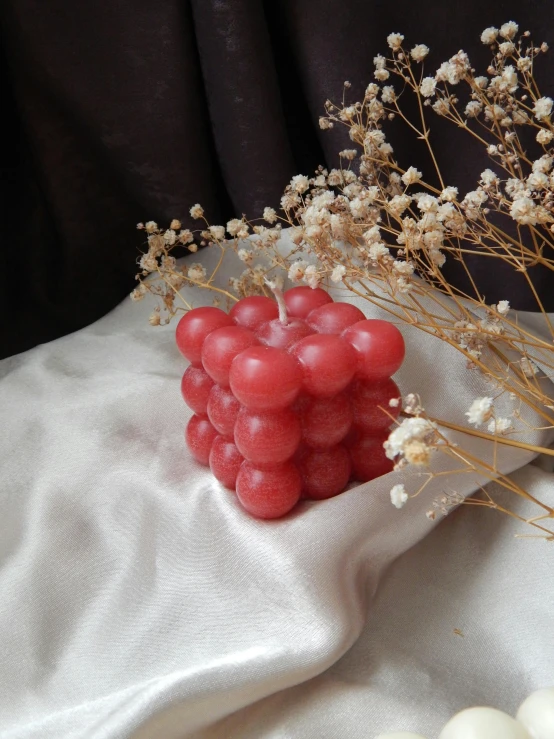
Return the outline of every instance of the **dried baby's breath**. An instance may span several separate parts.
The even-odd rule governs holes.
[[[284,189],[280,210],[268,205],[257,222],[237,217],[223,226],[209,224],[199,203],[190,208],[191,217],[202,222],[198,231],[183,230],[176,218],[166,230],[151,220],[137,226],[147,237],[147,249],[139,259],[139,285],[131,295],[137,301],[150,291],[159,301],[150,323],[162,324],[190,306],[180,291],[193,286],[213,291],[227,305],[246,295],[267,294],[267,281],[286,276],[294,283],[316,287],[336,284],[388,311],[393,322],[406,324],[444,341],[464,355],[468,370],[481,372],[494,389],[494,397],[476,398],[467,411],[466,426],[427,417],[417,394],[407,395],[401,417],[386,443],[387,453],[399,468],[411,465],[426,471],[436,453],[450,454],[462,471],[479,471],[529,500],[530,495],[499,473],[496,463],[484,464],[449,442],[442,429],[451,428],[501,444],[549,454],[553,451],[515,440],[524,405],[539,417],[541,430],[554,428],[554,399],[546,379],[554,377],[554,331],[533,283],[536,266],[554,272],[554,153],[553,100],[540,92],[532,72],[549,45],[533,43],[528,32],[520,33],[514,20],[483,30],[480,41],[491,49],[492,59],[484,74],[477,74],[463,49],[438,65],[432,62],[432,50],[423,43],[406,45],[403,33],[390,33],[384,53],[374,56],[373,78],[360,101],[347,101],[351,85],[345,83],[342,103],[325,102],[320,129],[344,128],[350,142],[340,153],[341,167],[329,170],[320,166],[313,176],[297,174]],[[437,115],[456,126],[481,145],[490,158],[489,167],[475,174],[475,186],[465,193],[445,179],[431,140],[432,119]],[[467,258],[479,258],[490,272],[501,262],[523,278],[537,298],[537,310],[543,315],[543,334],[522,327],[510,307],[510,294],[492,305],[477,288]],[[386,132],[391,119],[404,121],[409,131],[427,147],[434,172],[428,173],[397,159]],[[201,262],[181,265],[172,259],[173,249],[197,250],[199,245],[219,251],[216,267],[208,273]],[[235,253],[243,267],[222,288],[215,279],[227,253]],[[467,275],[468,288],[454,286],[442,270],[450,260],[461,264]],[[543,515],[528,521],[548,537],[554,534],[545,524],[554,514],[550,506],[535,500]],[[517,406],[512,414],[496,415],[497,401],[504,396]],[[279,249],[283,226],[289,228],[292,250]],[[404,99],[412,95],[418,116],[408,115]],[[455,494],[439,505],[441,512],[459,502]],[[499,508],[498,504],[485,498],[479,504]],[[527,145],[529,131],[537,148]],[[397,489],[394,498],[398,503],[403,497]],[[435,518],[437,506],[427,514]]]

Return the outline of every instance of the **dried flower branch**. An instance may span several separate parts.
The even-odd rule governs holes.
[[[131,297],[138,300],[150,291],[160,302],[150,320],[154,325],[166,322],[179,311],[191,308],[178,291],[191,284],[214,292],[217,304],[253,294],[267,294],[266,281],[285,275],[293,282],[310,285],[337,284],[387,311],[395,319],[441,339],[465,356],[468,368],[483,373],[495,388],[494,397],[477,398],[467,411],[468,427],[428,418],[415,394],[406,398],[405,415],[385,444],[397,466],[427,467],[437,450],[455,460],[457,472],[477,472],[539,506],[541,514],[527,522],[552,540],[554,532],[543,525],[546,519],[554,519],[554,510],[531,496],[500,473],[494,461],[478,460],[450,442],[440,429],[451,429],[494,441],[494,447],[510,446],[553,455],[552,450],[512,438],[527,424],[520,410],[525,407],[541,418],[541,430],[554,429],[554,400],[551,381],[554,377],[554,329],[533,282],[533,270],[537,265],[554,272],[554,135],[552,98],[541,95],[533,75],[534,66],[548,49],[548,44],[534,45],[528,31],[519,35],[518,25],[511,20],[500,27],[484,29],[480,41],[491,47],[492,59],[485,75],[476,75],[466,52],[460,50],[431,74],[423,70],[431,52],[424,43],[405,48],[402,33],[388,35],[389,53],[374,57],[374,77],[360,102],[346,103],[347,82],[341,106],[327,101],[319,124],[324,131],[341,125],[347,131],[353,147],[340,152],[342,167],[330,170],[320,167],[313,177],[295,175],[284,191],[279,212],[267,206],[259,223],[235,218],[223,226],[209,226],[200,204],[192,207],[189,214],[204,223],[195,235],[174,220],[167,231],[150,222],[138,226],[147,233],[148,250],[140,259],[139,285]],[[445,180],[432,145],[429,119],[436,114],[466,132],[484,147],[492,165],[479,174],[474,189],[464,194]],[[492,306],[485,302],[466,262],[470,254],[489,261],[500,260],[524,277],[543,317],[544,331],[541,335],[521,326],[510,307],[509,296]],[[434,170],[431,180],[415,167],[398,162],[384,132],[389,121],[398,117],[427,148]],[[210,275],[200,263],[178,266],[171,251],[180,245],[195,253],[199,244],[222,252]],[[244,263],[244,270],[229,281],[228,290],[218,287],[214,281],[227,252],[233,252]],[[463,266],[472,289],[468,292],[448,281],[441,269],[449,258]],[[515,407],[510,417],[495,415],[495,403],[501,395],[511,398]],[[409,499],[405,487],[396,485],[391,492],[392,503],[399,507]],[[461,502],[454,491],[432,509],[444,512]],[[415,96],[417,116],[413,121],[404,111],[403,98]],[[294,248],[285,253],[280,243],[283,226],[289,227]],[[486,497],[464,501],[500,509],[498,504]],[[528,141],[530,133],[538,152],[533,156]]]

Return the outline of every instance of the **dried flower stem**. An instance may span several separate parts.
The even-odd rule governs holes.
[[[354,147],[340,152],[342,167],[330,170],[319,167],[314,176],[296,175],[283,192],[280,213],[267,206],[260,221],[234,218],[224,226],[210,226],[200,205],[191,207],[191,216],[205,224],[194,235],[175,220],[167,231],[150,222],[138,226],[147,232],[148,251],[140,257],[139,285],[132,295],[138,301],[149,291],[162,302],[151,317],[153,325],[166,322],[179,310],[174,303],[181,288],[195,286],[213,292],[216,301],[232,302],[246,295],[267,294],[267,286],[286,273],[291,281],[312,286],[334,283],[388,312],[392,319],[438,338],[462,354],[470,371],[480,371],[495,388],[493,398],[477,398],[466,414],[473,428],[427,417],[421,407],[414,416],[411,399],[399,432],[393,430],[387,442],[397,466],[429,464],[431,451],[443,451],[462,465],[447,474],[478,473],[545,510],[549,519],[553,510],[516,485],[498,469],[498,450],[507,447],[554,456],[551,448],[514,439],[519,430],[554,431],[554,327],[534,283],[534,268],[539,265],[554,273],[554,129],[552,121],[554,102],[541,94],[533,75],[534,66],[548,45],[534,46],[527,32],[516,38],[517,24],[511,22],[498,29],[486,29],[481,38],[494,52],[486,76],[477,76],[466,53],[460,50],[428,77],[424,68],[430,50],[422,43],[407,51],[401,33],[388,36],[390,55],[374,57],[376,81],[369,84],[362,101],[347,103],[347,83],[340,106],[327,100],[320,127],[344,126]],[[474,190],[460,196],[457,187],[446,185],[433,144],[426,108],[467,133],[486,150],[492,165],[480,173]],[[492,269],[496,258],[524,277],[543,320],[543,335],[523,326],[510,312],[509,297],[492,306],[485,301],[467,257],[485,258]],[[385,134],[388,119],[399,118],[418,140],[424,141],[440,186],[433,185],[415,168],[398,162]],[[492,464],[450,444],[438,426],[494,443]],[[180,244],[196,253],[199,245],[221,250],[210,275],[201,263],[177,266],[171,251]],[[230,279],[228,290],[217,281],[226,255],[232,252],[244,265],[243,271]],[[538,528],[549,537],[554,534],[536,523],[546,516],[525,519],[486,496],[485,500],[468,499],[468,504],[492,507]],[[441,269],[447,258],[461,264],[468,282],[468,291],[451,283]],[[434,507],[442,513],[463,501],[449,492]],[[508,416],[497,415],[493,405],[503,396],[515,404]],[[413,121],[403,107],[404,95],[416,96],[417,114]],[[536,137],[539,156],[519,134],[524,130]],[[288,226],[292,248],[282,251],[282,226]],[[520,412],[523,407],[543,424],[535,427]],[[400,507],[408,496],[401,490],[395,490],[394,504]],[[444,473],[429,471],[429,480]],[[488,433],[477,427],[488,422]],[[398,92],[391,82],[400,81]]]
[[[539,454],[543,454],[554,457],[554,449],[530,444],[512,439],[510,439],[472,429],[430,416],[428,417],[439,426],[472,436],[510,447],[522,449]]]

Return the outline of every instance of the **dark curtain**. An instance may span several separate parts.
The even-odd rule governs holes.
[[[533,31],[534,39],[554,43],[554,5],[551,0],[462,1],[308,0],[107,0],[79,3],[64,0],[4,0],[1,12],[4,63],[2,86],[4,132],[0,306],[1,356],[16,353],[89,324],[108,312],[133,288],[137,254],[143,240],[133,224],[150,217],[164,224],[176,216],[186,221],[190,205],[200,201],[215,224],[238,214],[258,215],[263,206],[277,204],[282,190],[293,173],[310,174],[318,164],[336,165],[335,152],[344,147],[339,132],[321,132],[316,124],[326,98],[340,100],[343,80],[351,81],[353,100],[372,78],[374,55],[386,48],[385,36],[392,31],[402,31],[410,43],[426,43],[432,48],[431,69],[463,47],[478,67],[487,63],[489,51],[478,40],[483,28],[513,19]],[[488,164],[482,153],[439,119],[433,121],[433,135],[450,184],[458,185],[461,191],[474,188],[476,175]],[[472,263],[475,277],[489,303],[508,297],[522,309],[535,307],[523,281],[494,264]],[[397,132],[395,142],[402,161],[427,166],[425,151]],[[548,309],[554,310],[553,273],[534,271],[534,280]],[[543,94],[553,95],[553,52],[541,58]],[[451,264],[454,278],[464,285],[464,274]]]

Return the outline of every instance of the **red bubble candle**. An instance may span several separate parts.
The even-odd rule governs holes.
[[[177,347],[190,363],[182,378],[181,390],[184,401],[194,412],[184,433],[190,453],[200,464],[209,465],[215,478],[225,487],[236,491],[238,501],[252,516],[263,519],[279,518],[292,511],[301,497],[319,501],[342,493],[350,480],[365,482],[392,470],[382,447],[393,419],[398,415],[400,391],[390,376],[400,368],[405,352],[402,335],[394,325],[384,320],[366,319],[360,310],[349,303],[335,303],[325,290],[301,286],[282,293],[275,289],[277,301],[260,295],[239,300],[228,314],[215,307],[190,310],[179,322],[176,332]]]

